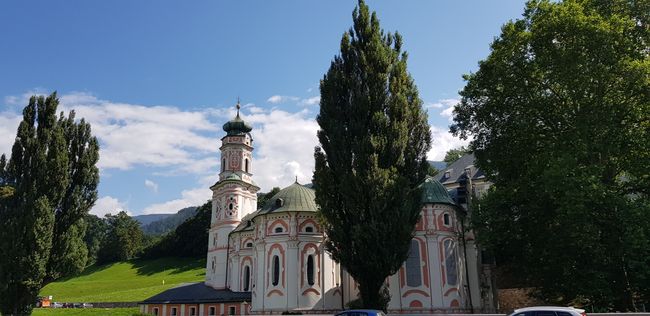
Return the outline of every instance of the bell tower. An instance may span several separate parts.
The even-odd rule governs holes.
[[[224,124],[222,129],[227,133],[221,140],[221,167],[218,182],[209,188],[213,191],[212,200],[212,214],[209,235],[206,272],[206,284],[216,289],[227,289],[227,265],[228,251],[232,251],[234,247],[228,245],[228,234],[239,225],[243,217],[257,210],[257,192],[259,188],[252,179],[252,162],[253,140],[250,134],[252,127],[239,116],[240,105],[238,100],[236,117]]]

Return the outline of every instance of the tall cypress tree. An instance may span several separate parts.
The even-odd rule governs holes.
[[[321,95],[320,112],[317,118],[320,128],[318,135],[320,146],[315,149],[316,166],[313,180],[316,191],[316,198],[327,234],[326,246],[336,261],[341,263],[359,285],[361,302],[365,307],[385,310],[389,299],[384,283],[387,277],[395,273],[407,257],[409,245],[420,210],[420,193],[417,187],[425,178],[428,168],[426,154],[430,147],[431,138],[427,118],[413,80],[407,71],[407,54],[401,51],[402,39],[399,34],[384,34],[375,13],[371,13],[362,0],[353,13],[354,26],[341,38],[341,55],[335,56],[327,73],[320,84]]]
[[[98,181],[98,170],[95,166],[98,159],[98,147],[96,139],[90,135],[90,126],[83,121],[74,123],[74,112],[66,119],[62,113],[58,121],[56,115],[58,100],[55,93],[47,97],[32,97],[23,111],[23,119],[19,126],[11,157],[0,174],[0,183],[9,193],[0,198],[0,222],[4,223],[0,235],[0,285],[0,311],[4,314],[29,314],[44,281],[82,270],[86,261],[86,251],[82,239],[85,227],[81,218],[86,214],[96,199],[96,189]]]

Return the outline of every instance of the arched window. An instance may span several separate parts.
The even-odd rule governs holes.
[[[252,242],[247,242],[245,247],[248,248],[252,248],[253,244]]]
[[[246,292],[250,291],[250,268],[247,264],[244,269],[244,284],[243,291]]]
[[[283,228],[281,227],[276,227],[274,231],[276,233],[281,233],[283,232]]]
[[[272,264],[273,269],[272,280],[272,284],[273,286],[277,286],[279,283],[280,265],[279,258],[276,254],[273,258],[273,266]]]
[[[216,264],[214,256],[211,261],[211,269],[212,273],[214,273],[216,268]]]
[[[420,255],[419,244],[417,240],[412,240],[410,246],[409,255],[406,261],[405,267],[406,269],[406,282],[408,286],[416,287],[422,285],[421,269],[420,262],[421,260]]]
[[[247,174],[249,171],[249,163],[248,159],[246,159],[244,160],[245,164],[244,162],[245,168],[244,170]]]
[[[448,213],[444,213],[443,216],[443,225],[447,226],[451,226],[451,222],[450,215]]]
[[[315,282],[314,281],[314,257],[313,255],[309,255],[307,258],[307,282],[310,286],[314,285]]]
[[[455,243],[451,239],[444,240],[444,243],[445,262],[447,278],[447,283],[450,285],[456,285],[458,277],[457,274],[457,267],[456,248]]]
[[[226,159],[224,159],[226,158],[222,159],[221,171],[223,172],[225,171],[226,163]]]
[[[305,232],[312,233],[314,230],[315,229],[311,226],[307,226],[305,229]]]

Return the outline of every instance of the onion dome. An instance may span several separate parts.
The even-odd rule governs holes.
[[[315,202],[315,191],[300,184],[296,181],[295,183],[281,190],[276,194],[261,208],[260,213],[280,212],[291,211],[301,211],[316,212],[318,208]]]
[[[235,118],[227,122],[223,125],[223,129],[227,134],[228,136],[237,135],[243,135],[250,132],[252,130],[252,126],[241,119],[239,111],[240,107],[239,100],[236,106],[237,108],[237,114]]]
[[[456,206],[456,204],[449,194],[446,188],[437,180],[432,177],[427,176],[424,182],[420,186],[422,189],[422,203],[427,204],[445,204],[449,205]]]

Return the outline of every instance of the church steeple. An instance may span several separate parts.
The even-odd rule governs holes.
[[[210,188],[213,192],[212,199],[212,214],[206,271],[206,284],[218,289],[228,288],[226,275],[227,259],[228,235],[240,222],[243,217],[257,210],[257,192],[259,188],[252,179],[252,162],[253,140],[250,133],[253,128],[240,117],[240,105],[239,98],[236,105],[237,111],[236,117],[224,124],[223,128],[226,134],[222,139],[221,152],[221,171],[219,175],[219,181]]]

